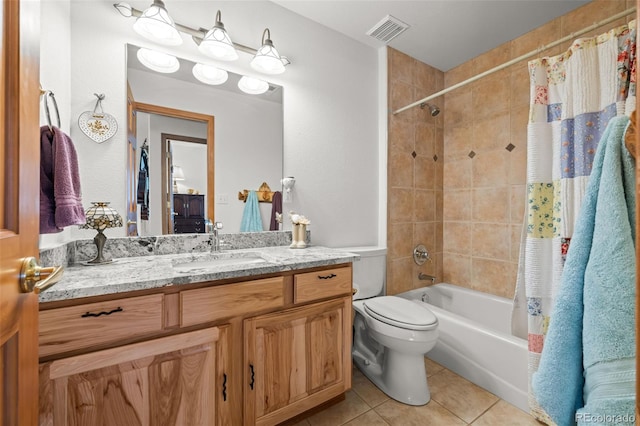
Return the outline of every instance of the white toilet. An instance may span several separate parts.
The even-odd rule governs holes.
[[[340,249],[361,255],[360,260],[353,262],[353,282],[357,292],[354,296],[354,335],[352,352],[353,360],[359,370],[391,398],[410,405],[423,405],[429,402],[430,396],[424,362],[424,355],[435,346],[438,336],[436,316],[423,304],[394,296],[383,296],[386,264],[386,249],[378,247],[351,247]]]

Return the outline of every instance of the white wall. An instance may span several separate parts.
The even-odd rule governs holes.
[[[68,1],[43,0],[41,4],[41,31],[43,35],[41,39],[40,67],[41,71],[40,82],[43,89],[52,91],[57,101],[61,122],[61,129],[68,135],[71,121],[70,116],[71,79],[70,62],[71,53],[69,49],[60,49],[59,46],[69,46],[71,34],[70,15],[70,6]],[[61,232],[54,234],[44,234],[40,236],[40,248],[57,245],[70,239],[71,228],[67,228]],[[44,110],[42,97],[40,107],[40,125],[48,124]],[[56,126],[52,103],[50,101],[50,116]]]
[[[284,175],[295,176],[294,202],[289,207],[310,218],[314,243],[329,246],[364,245],[378,242],[379,204],[379,175],[378,150],[380,141],[378,129],[378,52],[268,1],[219,2],[214,3],[170,0],[165,4],[176,21],[195,28],[212,26],[216,9],[222,10],[223,21],[235,42],[258,48],[263,29],[268,26],[274,43],[283,55],[290,57],[293,63],[284,74],[271,78],[272,82],[284,86]],[[111,201],[113,207],[124,213],[125,209],[126,123],[125,44],[129,42],[173,53],[194,61],[206,61],[189,38],[184,35],[185,45],[175,48],[157,47],[136,35],[131,28],[133,20],[121,17],[112,6],[112,1],[79,1],[71,1],[71,82],[70,113],[71,134],[79,154],[85,204],[98,199]],[[79,131],[75,120],[83,111],[92,110],[95,103],[94,92],[105,93],[104,109],[116,117],[120,128],[114,138],[102,144],[93,143]],[[230,71],[255,75],[248,65],[251,56],[241,53],[240,61],[223,65]],[[43,38],[55,52],[60,49],[60,41],[43,32]],[[72,238],[91,238],[94,232],[71,229]],[[124,228],[107,231],[108,236],[124,235]],[[43,71],[43,75],[60,72],[55,64]],[[143,10],[150,3],[135,1],[133,6]]]
[[[179,194],[186,194],[190,190],[196,193],[204,195],[205,205],[207,205],[207,166],[206,162],[207,156],[207,145],[198,143],[179,141],[171,141],[173,164],[181,167],[184,172],[184,179],[175,181]],[[206,136],[206,128],[205,130],[205,138]]]

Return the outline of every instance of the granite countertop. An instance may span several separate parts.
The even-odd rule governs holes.
[[[75,265],[67,267],[60,282],[39,295],[40,303],[164,287],[171,285],[177,285],[273,273],[352,262],[358,259],[358,255],[340,250],[317,246],[311,246],[304,249],[291,249],[287,246],[278,246],[236,250],[225,250],[217,252],[208,252],[117,258],[110,264],[93,266]],[[206,263],[216,258],[222,259],[221,264],[215,265]],[[234,259],[245,259],[238,262]]]

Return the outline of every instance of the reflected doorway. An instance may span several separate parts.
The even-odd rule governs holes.
[[[163,217],[163,233],[203,233],[206,216],[205,207],[207,203],[207,164],[206,160],[207,148],[207,140],[202,138],[180,135],[162,133],[161,136],[163,160],[163,171],[166,176],[163,180],[163,203],[166,207],[166,211]]]
[[[150,148],[149,155],[150,170],[149,185],[149,216],[145,221],[138,217],[138,235],[143,236],[173,233],[175,229],[173,218],[175,211],[173,203],[174,183],[178,184],[178,189],[188,194],[190,188],[192,193],[199,192],[201,196],[205,219],[214,220],[214,167],[214,120],[213,116],[136,102],[134,106],[138,120],[137,140],[148,139]],[[198,161],[193,161],[180,150],[189,144],[198,148]],[[185,181],[173,181],[173,168],[176,164],[182,168]],[[184,164],[177,164],[174,158],[177,152]]]

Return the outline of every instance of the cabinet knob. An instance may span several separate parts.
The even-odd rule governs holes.
[[[20,285],[22,292],[27,293],[33,292],[38,294],[44,291],[60,281],[64,271],[63,266],[53,267],[42,267],[38,265],[35,257],[29,257],[24,259],[21,270],[20,277]]]

